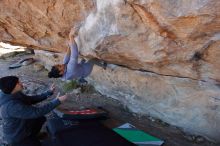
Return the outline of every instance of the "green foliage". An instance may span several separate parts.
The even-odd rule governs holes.
[[[64,84],[63,86],[63,90],[64,92],[68,92],[74,89],[78,88],[78,85],[76,81],[75,80],[71,80],[70,82]]]
[[[83,85],[79,84],[76,80],[72,80],[68,82],[65,82],[63,85],[63,91],[66,93],[72,91],[74,89],[80,88],[80,92],[82,93],[91,94],[96,92],[95,88],[91,85],[87,84],[88,85]]]

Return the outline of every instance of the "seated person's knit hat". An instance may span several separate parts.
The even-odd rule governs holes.
[[[15,76],[8,76],[0,78],[0,88],[2,92],[6,94],[10,94],[13,90],[18,82],[19,78]]]

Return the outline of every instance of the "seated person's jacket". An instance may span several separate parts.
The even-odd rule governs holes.
[[[40,95],[34,96],[28,96],[20,92],[19,92],[15,94],[5,94],[2,92],[0,92],[0,115],[3,121],[3,139],[9,144],[19,142],[25,138],[31,135],[30,129],[28,128],[27,127],[27,123],[28,119],[33,119],[41,117],[48,113],[61,103],[58,99],[54,99],[51,101],[43,105],[39,106],[32,106],[35,104],[44,100],[49,96],[52,95],[52,92],[48,91]]]

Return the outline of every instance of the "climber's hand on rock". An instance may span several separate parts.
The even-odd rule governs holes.
[[[79,28],[75,27],[71,28],[69,35],[69,37],[74,37],[78,34]]]

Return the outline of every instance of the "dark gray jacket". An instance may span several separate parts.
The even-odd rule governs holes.
[[[14,143],[19,142],[30,135],[31,133],[29,128],[27,127],[27,123],[28,119],[33,119],[41,117],[48,113],[61,103],[58,99],[54,99],[46,104],[39,106],[33,106],[33,104],[35,104],[46,99],[51,93],[49,91],[42,94],[43,95],[33,96],[27,96],[20,92],[15,94],[5,94],[2,92],[0,92],[0,115],[3,121],[3,137],[6,142],[10,144],[10,143]]]

